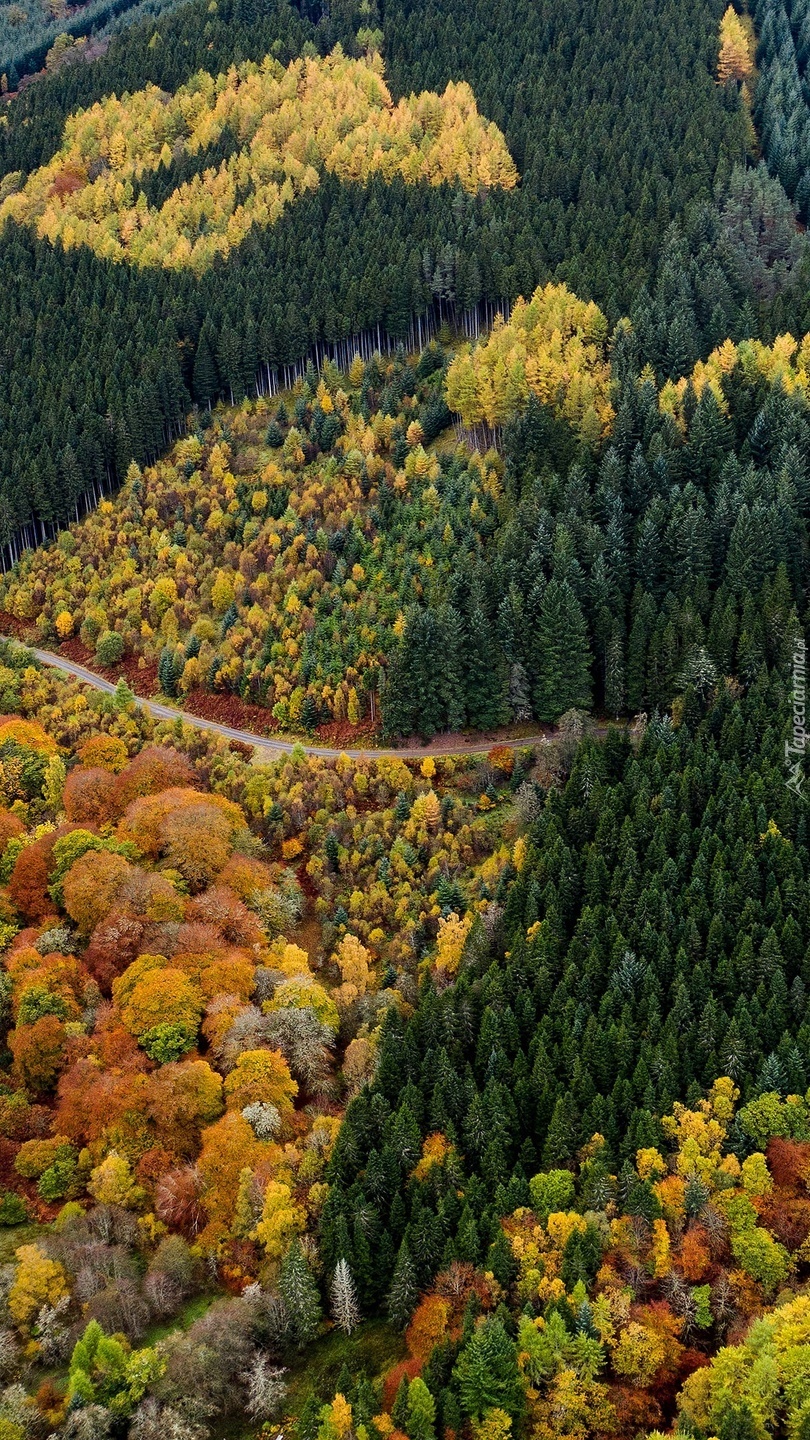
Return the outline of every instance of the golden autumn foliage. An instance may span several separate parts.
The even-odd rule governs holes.
[[[191,268],[198,274],[239,245],[253,226],[271,226],[297,197],[317,187],[322,168],[346,180],[363,180],[374,174],[435,185],[457,179],[471,193],[483,187],[513,188],[518,176],[499,129],[479,116],[470,86],[451,82],[442,96],[426,93],[392,102],[378,56],[349,60],[339,47],[326,59],[300,57],[285,69],[269,55],[261,64],[244,63],[215,78],[201,71],[169,97],[154,85],[119,99],[114,95],[68,118],[58,154],[30,177],[22,190],[0,203],[0,227],[7,218],[35,226],[38,234],[69,247],[86,243],[102,258],[173,269]],[[233,157],[179,185],[160,208],[150,207],[142,190],[135,199],[138,181],[181,156],[196,156],[218,142],[226,126],[239,135],[243,147]]]
[[[82,767],[97,767],[108,771],[113,774],[119,774],[126,766],[129,758],[126,746],[119,737],[106,734],[100,734],[86,741],[78,752]]]
[[[33,720],[13,717],[0,717],[0,746],[12,741],[29,749],[47,753],[55,753],[58,747],[54,740],[39,723]]]
[[[339,1027],[340,1019],[337,1005],[331,994],[309,974],[297,974],[279,984],[271,1000],[265,1002],[263,1008],[268,1015],[277,1010],[311,1008],[322,1025],[336,1033]]]
[[[351,1004],[368,991],[372,977],[370,968],[371,956],[364,944],[354,935],[349,932],[342,939],[334,958],[340,972],[342,983],[334,992],[334,999],[339,1009]]]
[[[610,395],[611,373],[607,352],[608,330],[606,319],[595,303],[581,301],[563,284],[550,284],[537,289],[529,302],[518,298],[507,323],[499,316],[487,341],[457,355],[448,369],[446,384],[447,403],[469,429],[483,422],[492,430],[501,426],[522,411],[531,392],[572,425],[587,443],[595,444],[610,432],[614,417]]]
[[[56,1304],[68,1291],[67,1279],[61,1265],[47,1256],[39,1246],[32,1244],[21,1246],[17,1251],[17,1271],[8,1296],[8,1308],[12,1318],[21,1330],[26,1331],[43,1306]]]
[[[342,1394],[338,1392],[330,1404],[324,1407],[322,1424],[318,1433],[323,1436],[325,1440],[346,1440],[352,1433],[353,1420],[352,1407]]]
[[[306,1225],[306,1211],[294,1201],[290,1186],[282,1182],[271,1180],[265,1193],[261,1219],[256,1227],[256,1237],[262,1244],[269,1259],[275,1261],[281,1260],[295,1235],[302,1233]]]
[[[728,408],[722,389],[723,378],[739,367],[742,376],[749,385],[763,379],[770,384],[779,382],[785,391],[810,401],[810,333],[798,341],[789,332],[776,337],[771,346],[755,339],[744,339],[736,344],[728,338],[710,354],[706,360],[697,362],[690,376],[674,381],[666,381],[659,395],[659,406],[663,413],[671,414],[681,429],[685,430],[686,422],[683,409],[684,398],[689,384],[699,400],[708,385],[724,414]]]
[[[147,971],[133,986],[121,1011],[122,1021],[132,1035],[139,1037],[159,1024],[184,1024],[196,1032],[203,1010],[203,999],[200,992],[182,971],[167,965]],[[126,979],[128,972],[121,978]]]
[[[201,1199],[208,1221],[208,1233],[213,1243],[227,1235],[231,1229],[241,1173],[246,1168],[252,1170],[259,1166],[268,1156],[279,1153],[277,1147],[257,1140],[251,1127],[238,1111],[232,1110],[203,1130],[197,1168],[200,1179]]]
[[[632,1320],[622,1331],[612,1350],[611,1358],[614,1368],[618,1374],[626,1377],[636,1385],[649,1386],[666,1360],[666,1346],[663,1338],[651,1327]]]
[[[426,1137],[423,1143],[421,1156],[413,1172],[413,1179],[422,1180],[426,1178],[434,1166],[442,1165],[447,1158],[452,1152],[452,1147],[444,1135],[440,1132],[434,1132]]]
[[[289,1068],[283,1056],[277,1051],[263,1049],[246,1051],[239,1057],[234,1068],[224,1082],[228,1108],[239,1110],[256,1103],[264,1103],[274,1105],[284,1119],[292,1113],[292,1103],[298,1091],[298,1085],[291,1077]]]
[[[572,1368],[563,1368],[555,1375],[546,1395],[534,1407],[534,1440],[588,1440],[595,1435],[610,1434],[616,1427],[615,1414],[610,1402],[610,1395],[606,1386],[580,1378]]]
[[[98,1204],[115,1205],[126,1207],[136,1204],[143,1196],[144,1192],[135,1185],[131,1168],[125,1157],[112,1150],[92,1172],[87,1188]]]
[[[727,1171],[734,1162],[733,1156],[722,1159],[722,1148],[738,1096],[738,1092],[729,1077],[721,1077],[714,1084],[707,1098],[691,1108],[679,1102],[674,1103],[672,1116],[665,1117],[662,1122],[665,1134],[677,1145],[676,1171],[685,1178],[695,1173],[708,1182],[713,1180],[717,1171],[722,1167]]]
[[[717,71],[719,83],[724,84],[731,79],[741,82],[751,79],[754,69],[755,38],[752,24],[749,17],[739,15],[730,4],[721,19],[720,30],[720,48]]]
[[[436,971],[450,977],[457,972],[474,917],[470,911],[463,918],[453,911],[447,916],[439,919],[435,965]]]
[[[377,1047],[375,1042],[364,1037],[357,1037],[350,1042],[344,1055],[343,1068],[343,1077],[351,1096],[356,1093],[373,1078],[376,1061]]]

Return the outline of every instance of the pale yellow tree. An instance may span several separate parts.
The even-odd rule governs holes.
[[[69,1293],[66,1275],[61,1265],[49,1257],[39,1245],[33,1244],[20,1247],[16,1253],[17,1269],[8,1297],[8,1307],[10,1315],[20,1330],[26,1332],[44,1305],[55,1306],[61,1298]]]
[[[731,79],[741,82],[750,79],[754,69],[754,51],[755,45],[753,31],[750,20],[746,17],[741,17],[730,4],[722,17],[720,28],[720,51],[718,61],[718,80],[722,85]]]
[[[462,918],[452,911],[447,917],[442,917],[439,921],[435,962],[436,971],[447,977],[456,975],[472,923],[473,916],[469,912]]]

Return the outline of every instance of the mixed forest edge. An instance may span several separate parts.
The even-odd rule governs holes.
[[[68,16],[28,0],[0,7],[2,92],[45,61],[45,72],[0,101],[0,631],[0,742],[0,1440],[810,1440],[810,849],[805,711],[810,551],[810,1],[624,0],[480,0],[143,0],[126,8],[98,0]],[[96,687],[41,661],[31,647],[94,672]]]

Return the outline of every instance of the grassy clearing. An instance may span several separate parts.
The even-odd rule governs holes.
[[[50,1227],[34,1222],[27,1224],[0,1227],[0,1266],[13,1263],[16,1251],[20,1246],[35,1243]]]
[[[192,1297],[183,1305],[177,1315],[167,1320],[150,1326],[141,1344],[145,1346],[153,1346],[165,1339],[172,1333],[178,1330],[187,1331],[195,1321],[203,1316],[215,1300],[223,1297],[218,1293],[204,1293]]]
[[[349,1338],[337,1329],[322,1337],[307,1349],[304,1355],[290,1364],[288,1378],[289,1385],[286,1409],[289,1414],[298,1414],[311,1388],[324,1401],[332,1399],[339,1375],[345,1363],[354,1381],[364,1373],[369,1379],[375,1379],[384,1374],[403,1357],[405,1350],[403,1338],[383,1320],[374,1320],[363,1323]]]

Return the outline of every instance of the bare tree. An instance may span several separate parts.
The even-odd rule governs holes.
[[[63,1295],[54,1306],[46,1305],[41,1308],[37,1316],[36,1329],[42,1358],[47,1366],[57,1366],[66,1360],[72,1348],[72,1339],[71,1332],[66,1322],[66,1315],[70,1308],[70,1295]]]
[[[241,1113],[243,1118],[247,1120],[257,1138],[261,1140],[271,1140],[277,1135],[281,1127],[281,1119],[280,1114],[276,1106],[269,1102],[257,1101],[249,1105],[245,1106]]]
[[[347,1336],[359,1325],[361,1316],[351,1272],[345,1257],[338,1261],[332,1280],[331,1289],[332,1314],[336,1324]]]
[[[214,1047],[214,1054],[220,1068],[227,1074],[233,1067],[243,1052],[270,1046],[270,1016],[264,1016],[256,1005],[246,1005],[239,1012],[231,1025]],[[215,1015],[220,1007],[224,1008],[228,997],[216,998],[208,1008],[208,1016]]]
[[[143,1336],[149,1322],[149,1308],[137,1284],[131,1280],[124,1279],[110,1283],[89,1301],[86,1308],[87,1319],[96,1319],[108,1335],[122,1332],[131,1340],[138,1340]]]
[[[103,1405],[91,1404],[70,1412],[63,1427],[59,1433],[58,1440],[108,1440],[112,1430],[113,1416]],[[57,1440],[55,1435],[52,1440]]]
[[[207,1428],[189,1420],[178,1409],[162,1405],[152,1397],[148,1397],[139,1406],[131,1421],[129,1431],[129,1440],[207,1440],[209,1432]]]
[[[19,1348],[16,1336],[12,1330],[4,1328],[0,1330],[0,1378],[4,1378],[14,1373],[19,1362]]]
[[[273,1366],[265,1355],[257,1354],[253,1360],[248,1374],[247,1383],[248,1394],[247,1409],[253,1419],[264,1421],[272,1418],[278,1411],[286,1395],[287,1385],[283,1378],[287,1369]]]
[[[144,1282],[144,1293],[152,1311],[156,1316],[165,1317],[176,1313],[182,1301],[182,1290],[175,1280],[164,1271],[156,1270],[148,1274]]]
[[[320,1023],[315,1012],[309,1006],[299,1009],[289,1008],[273,1012],[265,1018],[269,1021],[269,1041],[272,1046],[280,1050],[287,1060],[294,1077],[311,1092],[328,1077],[331,1066],[330,1045],[334,1044],[332,1032]]]

